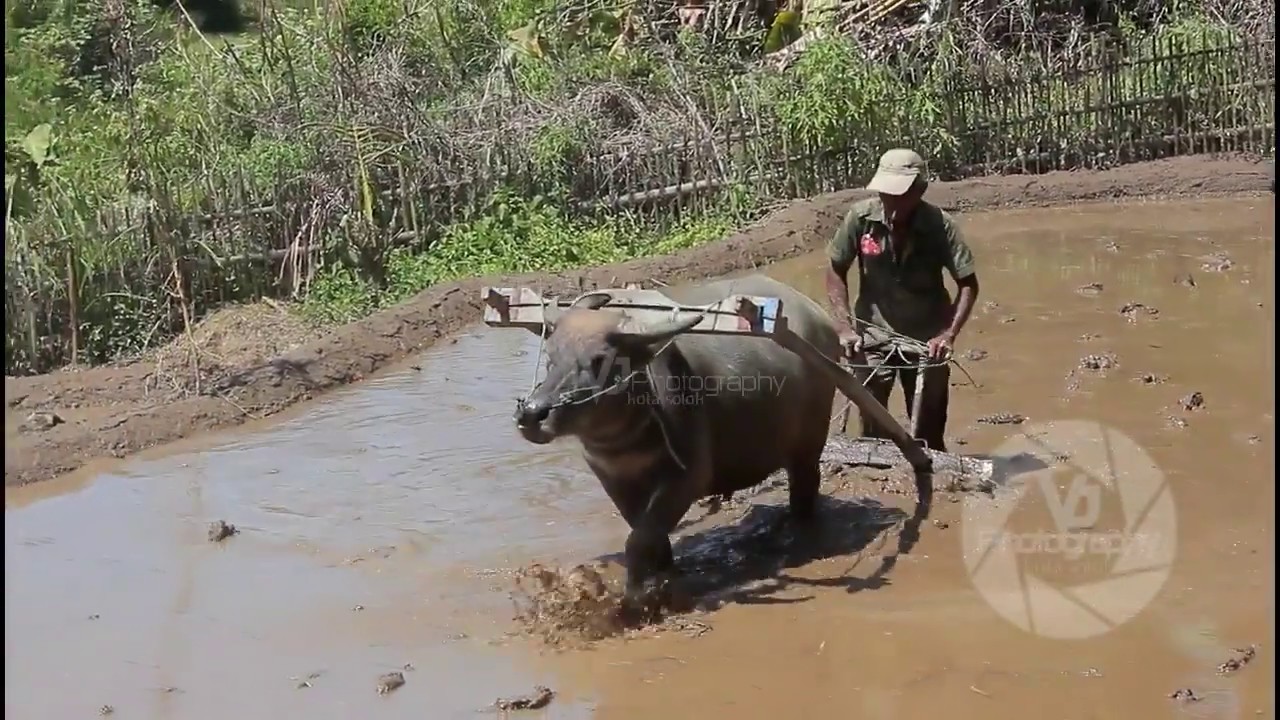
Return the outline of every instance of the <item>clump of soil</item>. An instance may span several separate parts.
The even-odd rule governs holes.
[[[1188,411],[1194,411],[1204,407],[1204,397],[1201,392],[1196,391],[1181,399],[1180,403],[1183,408]]]
[[[210,542],[220,542],[238,533],[238,529],[233,525],[221,520],[218,520],[211,523],[208,530],[208,537]]]
[[[1139,316],[1146,316],[1154,319],[1158,317],[1159,313],[1159,309],[1139,302],[1130,302],[1121,307],[1119,311],[1129,322],[1136,322]]]
[[[172,387],[179,391],[194,392],[233,372],[262,365],[291,350],[321,337],[324,330],[276,302],[266,300],[252,304],[232,306],[216,310],[194,325],[189,335],[183,334],[144,359],[154,365],[151,381],[162,387]]]
[[[1179,700],[1185,702],[1198,702],[1203,698],[1190,688],[1181,688],[1168,695],[1172,699]]]
[[[1105,370],[1114,368],[1118,365],[1118,361],[1115,355],[1111,353],[1104,353],[1100,354],[1091,354],[1082,358],[1079,364],[1080,369],[1095,370]]]
[[[547,706],[555,696],[554,691],[544,686],[536,686],[530,694],[496,700],[493,706],[500,711],[506,711],[530,709],[540,709]]]
[[[376,688],[378,695],[386,695],[404,685],[406,681],[403,674],[397,671],[393,671],[385,674],[379,677],[377,683]]]
[[[65,422],[63,418],[56,413],[45,411],[37,411],[30,414],[20,426],[20,430],[24,432],[41,431],[50,429]]]
[[[1234,263],[1226,253],[1220,251],[1211,254],[1203,258],[1202,269],[1208,272],[1225,272],[1233,267]]]
[[[1236,648],[1233,652],[1233,656],[1219,665],[1217,669],[1219,674],[1224,675],[1230,674],[1239,670],[1249,663],[1255,658],[1257,650],[1256,646],[1252,645],[1244,648]]]
[[[1000,425],[1016,425],[1024,423],[1027,419],[1024,415],[1017,413],[1001,412],[983,416],[977,418],[977,422],[985,424]]]

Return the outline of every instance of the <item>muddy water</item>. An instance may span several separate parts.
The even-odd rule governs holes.
[[[601,699],[599,718],[704,717],[725,713],[735,717],[983,718],[1235,718],[1274,717],[1273,656],[1262,650],[1252,665],[1228,678],[1215,672],[1235,647],[1253,643],[1274,646],[1274,560],[1273,205],[1269,199],[969,215],[963,220],[981,264],[982,298],[957,351],[985,349],[986,359],[964,362],[980,388],[955,372],[950,427],[954,450],[995,451],[1013,430],[974,422],[984,415],[1019,412],[1034,422],[1079,418],[1121,430],[1146,450],[1168,481],[1176,507],[1177,554],[1163,591],[1140,615],[1103,636],[1080,640],[1042,639],[1001,619],[975,590],[962,561],[960,505],[941,505],[912,553],[899,559],[887,586],[867,591],[858,581],[874,558],[836,559],[802,568],[775,604],[730,606],[715,614],[715,631],[694,640],[677,636],[613,647],[608,660],[568,668]],[[772,267],[771,273],[820,298],[822,256],[811,256]],[[1112,353],[1118,365],[1103,373],[1076,370],[1083,356]],[[1134,301],[1160,310],[1156,318],[1139,311],[1132,322],[1118,311]],[[1178,400],[1196,391],[1205,398],[1201,410],[1185,411]],[[1201,700],[1178,704],[1169,694],[1190,687]],[[1223,252],[1233,265],[1221,273],[1203,267],[1221,268]],[[902,417],[901,395],[895,395],[890,408]],[[1149,373],[1165,380],[1148,384],[1136,379]],[[1172,427],[1169,416],[1184,418],[1186,427]]]
[[[981,263],[983,297],[958,350],[985,349],[987,358],[963,363],[980,386],[955,373],[950,428],[955,450],[993,452],[1014,429],[975,422],[983,415],[1020,412],[1036,422],[1083,418],[1119,429],[1147,450],[1166,478],[1177,510],[1177,554],[1164,589],[1141,614],[1101,637],[1071,641],[1039,638],[1002,620],[975,590],[961,559],[961,504],[941,504],[911,554],[901,557],[885,583],[860,583],[871,557],[829,558],[791,571],[792,583],[766,602],[729,605],[710,615],[710,633],[607,642],[593,652],[540,657],[519,643],[498,642],[510,625],[504,571],[534,558],[571,562],[620,548],[624,528],[569,447],[540,448],[521,443],[509,426],[513,398],[528,385],[536,339],[519,331],[475,333],[429,354],[418,366],[329,397],[279,424],[138,462],[58,496],[56,484],[6,495],[6,717],[82,717],[109,703],[120,717],[470,717],[492,698],[544,682],[562,691],[545,717],[703,717],[1024,718],[1032,712],[1062,718],[1273,717],[1273,610],[1273,205],[1264,199],[970,215],[963,219]],[[821,256],[773,266],[769,272],[819,297]],[[1226,678],[1214,671],[1236,646],[1261,644],[1254,662]],[[385,698],[374,693],[377,676],[410,663],[406,685]],[[235,523],[242,533],[215,546],[204,529],[216,517]],[[1117,366],[1101,372],[1076,370],[1083,356],[1113,354]],[[1186,686],[1202,700],[1180,704],[1167,695]],[[1198,390],[1204,407],[1185,411],[1178,400]],[[1134,302],[1159,309],[1158,315],[1119,313]],[[1189,272],[1195,287],[1174,281]]]
[[[569,449],[532,447],[515,436],[510,419],[517,391],[531,380],[532,335],[489,333],[464,336],[418,364],[306,408],[280,425],[133,463],[70,494],[46,497],[58,484],[8,494],[6,525],[6,717],[82,718],[109,704],[124,718],[227,718],[471,717],[498,695],[518,694],[552,679],[496,644],[509,629],[511,606],[501,573],[534,557],[617,543],[617,528]],[[241,532],[218,545],[208,541],[207,526],[217,518],[232,523]],[[376,696],[377,679],[400,670],[407,683],[386,697]],[[545,717],[586,717],[587,708],[564,700]]]

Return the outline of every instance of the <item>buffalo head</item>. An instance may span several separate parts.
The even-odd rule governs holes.
[[[553,306],[544,313],[544,350],[547,356],[545,375],[526,399],[518,404],[515,419],[519,432],[528,441],[544,445],[563,435],[583,435],[593,429],[610,427],[627,415],[625,405],[631,401],[629,391],[631,383],[668,341],[697,324],[701,316],[647,326],[636,322],[619,310],[605,307],[613,298],[607,292],[595,292],[581,296],[563,313]]]

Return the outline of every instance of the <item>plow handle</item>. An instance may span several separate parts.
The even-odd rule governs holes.
[[[917,473],[932,473],[932,460],[924,450],[881,403],[849,372],[805,340],[786,328],[776,329],[772,336],[775,341],[799,355],[818,371],[826,373],[835,383],[839,390],[878,424],[885,428],[892,440]]]

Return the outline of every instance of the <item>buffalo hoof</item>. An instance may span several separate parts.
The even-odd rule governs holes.
[[[628,588],[621,601],[620,612],[624,623],[629,626],[637,626],[651,624],[661,621],[665,607],[663,593],[657,583],[649,582],[635,588]]]
[[[694,604],[692,596],[680,586],[678,573],[672,570],[651,578],[641,583],[629,585],[621,601],[621,613],[627,625],[642,625],[660,622],[666,613],[673,612],[685,612],[693,608]]]
[[[819,515],[816,507],[810,507],[798,512],[793,510],[779,514],[768,523],[767,529],[770,534],[783,535],[807,531],[817,527],[819,522]]]

